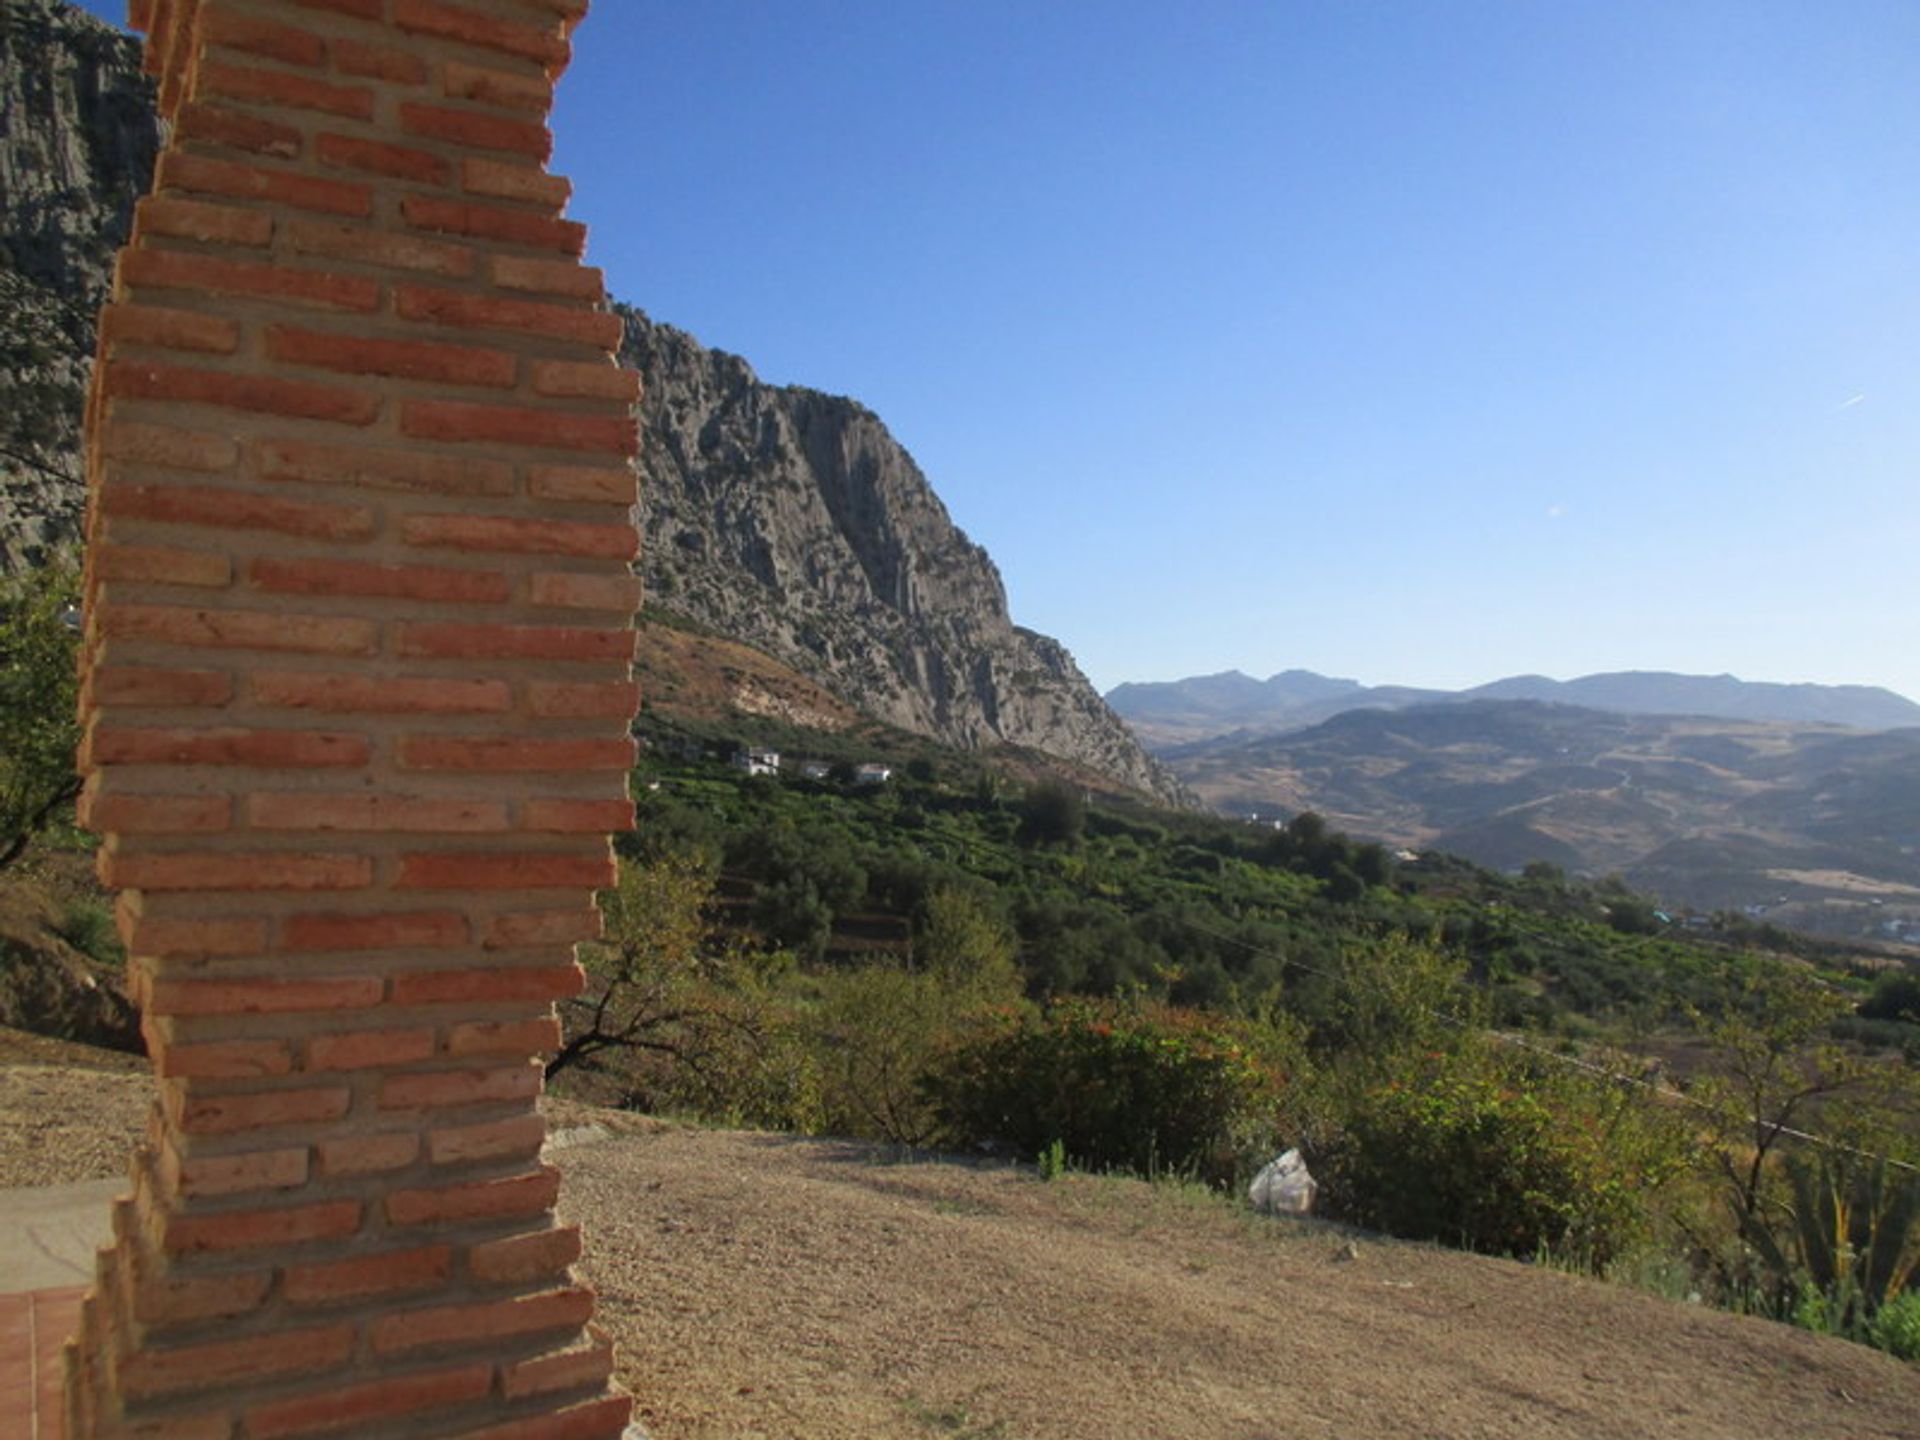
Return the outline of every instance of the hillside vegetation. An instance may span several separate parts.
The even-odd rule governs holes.
[[[1920,985],[1884,957],[1726,918],[1722,930],[1680,931],[1620,882],[1579,882],[1544,864],[1511,878],[1438,856],[1404,864],[1305,815],[1279,829],[1098,801],[1054,780],[1013,788],[970,758],[949,753],[886,754],[884,737],[787,733],[825,778],[746,776],[722,758],[775,732],[745,719],[695,730],[654,720],[640,773],[641,827],[623,843],[623,877],[554,1073],[564,1089],[657,1112],[690,1112],[735,1123],[990,1151],[1042,1165],[1181,1175],[1232,1188],[1286,1143],[1306,1151],[1328,1213],[1388,1232],[1688,1288],[1725,1304],[1900,1348],[1920,1311],[1920,1112]],[[899,766],[887,784],[856,784],[854,765],[881,757]],[[1851,1149],[1800,1141],[1809,1129]]]

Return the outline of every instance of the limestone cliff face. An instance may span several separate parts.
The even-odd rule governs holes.
[[[1173,798],[1176,788],[1105,705],[1060,643],[1012,624],[1000,575],[987,553],[957,527],[919,469],[874,413],[854,401],[803,388],[763,385],[745,362],[628,309],[623,357],[646,381],[642,418],[643,564],[651,601],[765,650],[887,722],[967,748],[1014,744],[1077,762],[1128,786]]]
[[[1175,798],[1180,788],[1144,752],[1056,642],[1013,625],[994,563],[957,528],[917,467],[874,414],[851,400],[760,383],[744,360],[702,348],[692,337],[627,310],[624,357],[647,381],[642,420],[644,563],[651,601],[772,654],[873,717],[966,749],[1006,743],[1041,751],[1125,786]],[[78,439],[97,311],[157,153],[158,133],[135,42],[59,0],[0,0],[0,443],[0,571],[38,563],[50,546],[77,538],[85,502]]]
[[[134,202],[147,186],[158,145],[158,128],[136,41],[59,0],[0,0],[0,570],[38,562],[50,547],[77,537],[84,501],[78,453],[79,421],[92,360],[95,317],[108,288],[112,257],[126,238]]]

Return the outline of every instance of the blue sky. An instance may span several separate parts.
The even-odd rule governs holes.
[[[1654,668],[1889,686],[1920,699],[1920,86],[1920,6],[1864,0],[1555,0],[1145,4],[1129,0],[597,0],[555,110],[556,157],[615,294],[752,362],[763,378],[854,395],[881,415],[1005,576],[1016,620],[1065,640],[1096,683],[1300,666],[1375,682],[1466,685],[1512,673]]]

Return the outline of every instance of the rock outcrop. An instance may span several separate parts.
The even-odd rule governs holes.
[[[847,398],[760,382],[746,362],[627,308],[623,359],[642,373],[643,562],[651,601],[764,650],[886,722],[969,749],[1009,743],[1074,761],[1130,787],[1172,797],[1176,789],[1102,701],[1059,642],[1012,624],[1001,579],[990,557],[957,527],[911,457],[873,412]]]
[[[146,189],[159,143],[150,82],[141,72],[138,41],[59,0],[0,0],[0,570],[38,563],[51,547],[77,537],[85,495],[78,457],[79,425],[92,362],[96,316],[110,283],[111,258],[127,237],[134,202]]]
[[[743,359],[703,348],[692,337],[627,309],[623,360],[642,372],[643,561],[650,602],[761,649],[878,719],[964,749],[1022,746],[1167,800],[1183,793],[1104,703],[1059,642],[1013,625],[994,563],[955,526],[917,466],[876,415],[854,401],[801,388],[762,385]],[[0,412],[0,571],[38,563],[51,546],[78,538],[84,497],[77,446],[97,313],[136,198],[145,191],[159,140],[148,82],[140,75],[137,43],[59,0],[0,0]]]

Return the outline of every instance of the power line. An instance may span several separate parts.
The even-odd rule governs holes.
[[[1488,1027],[1476,1026],[1460,1017],[1420,1005],[1419,1012],[1443,1024],[1462,1030],[1476,1030],[1490,1040],[1617,1084],[1634,1086],[1668,1103],[1690,1107],[1718,1115],[1726,1112],[1695,1096],[1639,1076],[1613,1070]],[[1837,1152],[1872,1160],[1918,1175],[1920,1166],[1889,1156],[1748,1114],[1742,1118],[1755,1129],[1764,1128],[1775,1138],[1785,1137]],[[1185,915],[1173,914],[1174,921],[1222,943],[1233,945],[1255,956],[1276,961],[1282,966],[1295,968],[1335,984],[1351,981],[1355,977],[1335,974],[1306,961],[1292,958],[1228,933],[1214,930]]]

